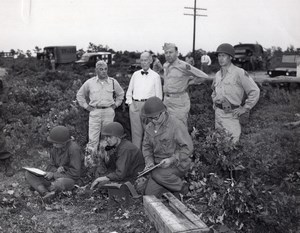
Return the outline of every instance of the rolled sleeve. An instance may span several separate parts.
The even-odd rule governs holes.
[[[79,105],[85,109],[89,106],[89,105],[86,100],[86,99],[89,95],[89,89],[88,84],[86,81],[80,88],[77,93],[76,98],[77,100]]]

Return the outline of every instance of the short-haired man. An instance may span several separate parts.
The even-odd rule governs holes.
[[[54,196],[56,192],[69,190],[73,189],[77,181],[79,181],[81,174],[82,158],[79,146],[70,135],[68,128],[61,126],[55,126],[50,132],[50,134],[47,139],[49,142],[53,144],[53,148],[50,151],[50,162],[46,170],[46,176],[38,176],[30,172],[26,171],[25,176],[27,181],[33,189],[37,191],[44,199],[48,199]]]
[[[211,64],[211,59],[205,50],[203,54],[201,57],[201,70],[204,72],[208,73],[209,69],[208,69]]]
[[[97,150],[99,142],[100,134],[102,130],[102,127],[109,123],[113,122],[115,115],[115,108],[121,105],[124,97],[124,91],[116,79],[108,77],[108,65],[103,61],[101,60],[96,63],[95,73],[96,71],[96,76],[89,79],[83,84],[77,93],[77,100],[80,106],[89,111],[89,141],[87,145],[87,151],[91,151],[93,152]],[[87,103],[87,99],[89,100]]]
[[[163,47],[165,54],[166,62],[163,67],[164,67],[164,84],[163,88],[164,96],[164,103],[168,110],[170,114],[176,117],[180,120],[187,126],[187,121],[190,108],[190,99],[187,90],[189,83],[195,79],[197,79],[197,82],[204,82],[209,76],[202,71],[183,61],[178,59],[178,49],[175,44],[171,43],[165,43]]]
[[[239,140],[241,132],[241,127],[239,118],[244,114],[247,114],[255,105],[258,102],[260,94],[260,90],[256,84],[246,71],[232,64],[232,60],[235,52],[232,45],[225,43],[217,47],[218,60],[221,67],[221,70],[216,73],[216,76],[212,86],[213,89],[212,98],[215,111],[215,127],[224,129],[231,134],[234,142],[240,141]],[[243,106],[241,106],[244,97],[244,93],[246,93],[247,97]]]
[[[158,97],[151,97],[146,102],[142,110],[142,114],[151,121],[146,126],[142,150],[146,165],[146,169],[158,164],[161,166],[152,170],[145,191],[145,195],[153,195],[160,196],[162,193],[170,191],[176,193],[186,194],[188,190],[188,185],[184,182],[183,177],[189,169],[191,160],[190,159],[193,149],[192,140],[185,125],[176,118],[170,115],[163,103]]]
[[[140,150],[133,144],[129,141],[123,138],[125,135],[123,126],[117,122],[113,122],[103,127],[103,131],[102,134],[105,138],[104,139],[110,147],[116,147],[116,160],[115,165],[116,169],[105,176],[98,177],[91,185],[92,190],[96,185],[100,186],[110,181],[121,182],[128,181],[132,181],[137,177],[138,173],[144,169],[145,164],[143,156]]]
[[[152,61],[152,55],[148,52],[143,52],[140,57],[142,69],[137,71],[132,75],[126,95],[126,103],[129,104],[129,109],[131,128],[132,143],[141,149],[141,146],[144,132],[144,128],[141,117],[141,110],[145,102],[149,97],[156,96],[162,100],[162,86],[160,76],[149,67]]]

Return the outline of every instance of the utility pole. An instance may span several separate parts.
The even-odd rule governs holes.
[[[194,7],[183,7],[186,9],[191,9],[195,12],[193,14],[189,14],[185,13],[183,14],[186,15],[193,16],[194,19],[193,24],[194,22],[193,31],[193,49],[192,51],[193,57],[195,60],[195,48],[196,26],[196,16],[208,17],[206,16],[208,15],[205,15],[197,14],[197,10],[205,10],[205,11],[208,9],[204,8],[197,8],[196,6],[197,0],[194,0]]]

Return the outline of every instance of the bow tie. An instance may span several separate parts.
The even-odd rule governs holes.
[[[141,71],[141,74],[144,75],[144,74],[147,75],[149,73],[146,71]]]

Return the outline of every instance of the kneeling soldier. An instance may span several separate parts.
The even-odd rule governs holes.
[[[50,151],[50,163],[45,171],[47,171],[45,176],[37,176],[32,173],[28,172],[25,173],[26,180],[27,180],[31,187],[37,191],[42,195],[44,199],[48,199],[54,196],[57,191],[63,191],[72,190],[75,184],[80,178],[81,174],[82,158],[78,144],[71,138],[69,130],[63,126],[55,126],[50,132],[50,136],[46,139],[53,144],[53,148]]]
[[[151,171],[151,175],[146,187],[145,194],[148,195],[155,195],[159,197],[162,193],[171,191],[176,194],[180,193],[185,194],[188,192],[188,186],[182,178],[186,173],[189,170],[191,161],[190,156],[192,154],[193,148],[192,140],[183,122],[172,116],[168,113],[164,104],[158,97],[151,97],[146,101],[142,111],[143,116],[147,118],[150,122],[146,126],[144,139],[142,149],[145,160],[146,166],[145,170],[157,164],[161,164],[159,167]]]
[[[120,182],[129,181],[133,181],[137,177],[138,173],[143,170],[145,165],[143,156],[140,150],[132,143],[124,138],[125,135],[123,126],[117,122],[113,122],[103,127],[102,134],[107,142],[108,146],[116,147],[116,160],[115,164],[116,170],[110,173],[105,176],[99,177],[92,183],[91,188],[92,190],[99,182],[98,186],[103,185],[111,181]]]

